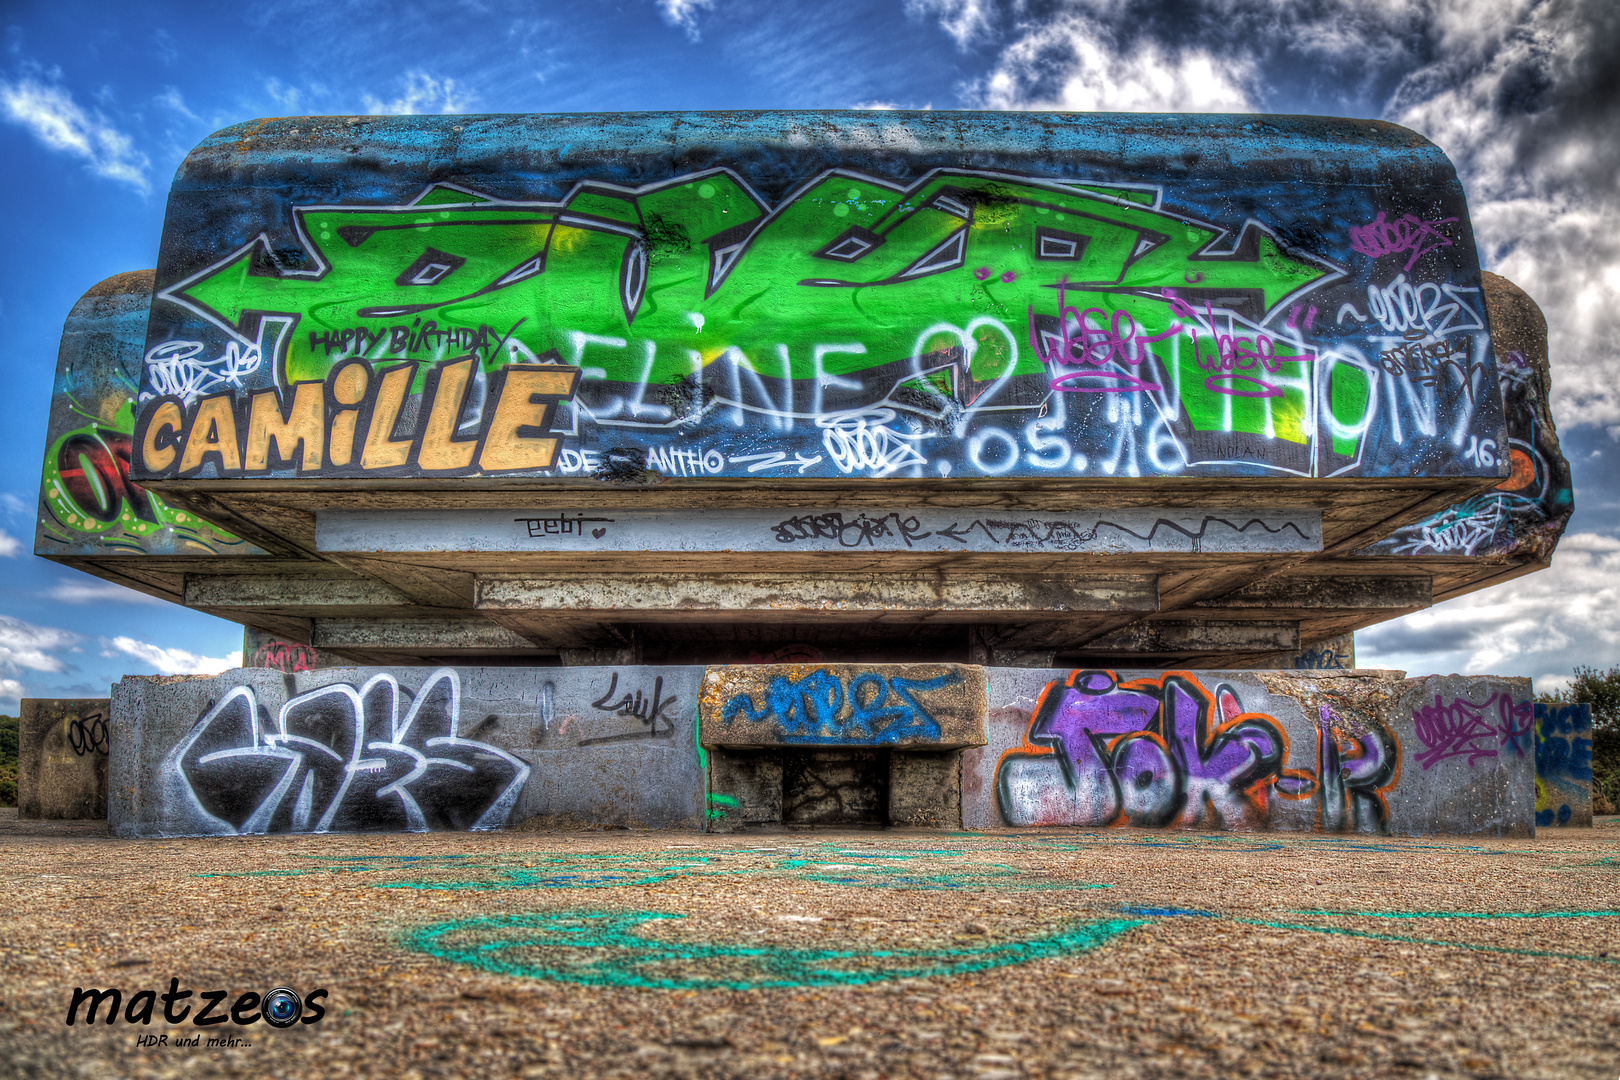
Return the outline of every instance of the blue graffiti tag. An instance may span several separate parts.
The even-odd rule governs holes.
[[[755,709],[751,696],[743,692],[731,698],[722,709],[721,722],[728,725],[741,713],[754,722],[773,720],[780,726],[782,742],[799,743],[886,745],[912,739],[937,740],[940,736],[940,725],[914,695],[961,683],[962,673],[954,671],[923,681],[869,672],[853,677],[846,691],[838,676],[824,669],[818,669],[796,681],[780,675],[772,679],[762,709]],[[890,704],[891,691],[900,703]]]

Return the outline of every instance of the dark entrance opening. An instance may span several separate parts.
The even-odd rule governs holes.
[[[897,826],[952,829],[961,827],[961,751],[798,746],[790,747],[717,747],[710,750],[710,807],[707,824],[711,832],[761,828],[879,828]]]
[[[890,755],[888,751],[840,749],[830,750],[785,751],[781,754],[782,786],[782,823],[787,826],[887,827],[890,823]]]

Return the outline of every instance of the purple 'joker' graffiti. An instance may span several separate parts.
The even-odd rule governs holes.
[[[1497,758],[1501,747],[1509,747],[1521,758],[1533,748],[1534,730],[1533,705],[1527,701],[1516,703],[1508,694],[1499,692],[1479,706],[1459,697],[1447,705],[1437,692],[1432,706],[1421,706],[1413,712],[1415,733],[1428,749],[1414,753],[1414,760],[1425,770],[1446,759],[1467,754],[1470,767],[1485,758]]]
[[[1120,684],[1111,671],[1078,671],[1065,683],[1049,684],[1031,720],[1024,747],[1008,751],[997,765],[997,791],[1002,817],[1012,825],[1080,824],[1097,825],[1124,823],[1147,827],[1206,824],[1253,828],[1264,823],[1270,786],[1280,783],[1308,792],[1310,779],[1284,770],[1289,748],[1286,734],[1271,717],[1245,711],[1233,688],[1223,683],[1212,693],[1188,672]],[[1062,782],[1050,783],[1054,759]]]
[[[1287,768],[1290,739],[1275,717],[1245,710],[1235,689],[1227,683],[1208,691],[1191,672],[1178,672],[1122,682],[1110,671],[1084,670],[1047,685],[1031,717],[1023,745],[1004,752],[996,768],[997,801],[1004,822],[1016,826],[1081,825],[1263,827],[1271,823],[1271,796],[1291,801],[1315,800],[1321,830],[1387,832],[1389,812],[1386,796],[1400,775],[1399,741],[1386,724],[1352,732],[1322,705],[1316,750],[1316,770]]]
[[[354,831],[426,831],[430,829],[491,829],[505,823],[529,774],[529,764],[499,748],[454,734],[460,705],[460,684],[454,669],[433,671],[401,716],[402,694],[398,682],[386,673],[374,677],[358,690],[343,682],[320,687],[286,701],[273,725],[248,686],[235,687],[207,711],[177,750],[178,767],[201,811],[243,833]]]

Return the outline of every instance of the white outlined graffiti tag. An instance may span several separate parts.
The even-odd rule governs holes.
[[[497,747],[455,735],[461,690],[455,670],[434,670],[401,715],[402,689],[392,675],[378,674],[357,690],[345,682],[322,686],[288,700],[272,724],[250,686],[236,686],[206,712],[172,757],[199,809],[243,834],[316,831],[427,831],[431,829],[493,829],[505,823],[530,772],[529,764]]]

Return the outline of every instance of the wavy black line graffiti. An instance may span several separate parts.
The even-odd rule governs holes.
[[[243,834],[276,832],[482,830],[504,825],[530,772],[529,764],[499,748],[455,735],[460,704],[459,678],[453,669],[433,671],[401,716],[401,688],[393,676],[377,675],[358,690],[344,682],[320,687],[286,701],[273,725],[249,686],[236,686],[201,717],[174,757],[199,809]]]
[[[75,716],[70,718],[67,725],[67,736],[70,747],[76,755],[81,757],[87,753],[96,753],[107,754],[109,750],[109,734],[106,719],[102,713],[97,712],[82,716]]]

